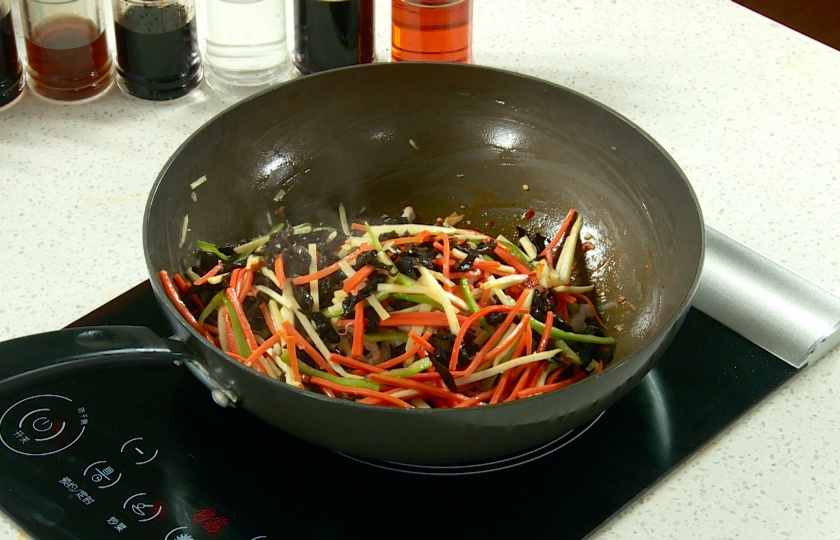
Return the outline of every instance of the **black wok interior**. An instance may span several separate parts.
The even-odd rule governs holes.
[[[443,462],[478,458],[532,445],[588,419],[624,394],[645,374],[687,310],[703,261],[703,224],[697,200],[684,175],[663,149],[631,123],[598,103],[573,91],[528,77],[482,67],[439,64],[376,64],[321,73],[288,83],[239,104],[218,116],[186,141],[163,170],[149,199],[143,234],[150,275],[162,268],[179,272],[199,239],[221,244],[254,236],[270,227],[268,219],[281,206],[294,221],[335,221],[339,204],[373,222],[383,214],[396,214],[409,203],[426,222],[458,212],[476,229],[513,235],[515,225],[552,234],[570,207],[580,211],[595,249],[586,253],[587,270],[602,296],[607,326],[619,342],[618,361],[602,374],[560,392],[482,411],[428,411],[409,419],[392,411],[336,402],[274,382],[221,356],[181,321],[153,278],[154,288],[178,334],[190,342],[211,374],[242,395],[242,406],[273,424],[312,441],[363,456],[418,462]],[[373,426],[368,441],[344,443],[344,439],[365,439],[356,426],[373,422],[407,440],[399,444],[379,439]],[[447,442],[423,443],[424,433],[433,437],[437,429]],[[204,175],[208,178],[191,197],[190,183]],[[316,434],[312,422],[329,426],[330,436]],[[307,416],[307,421],[289,420],[289,407]],[[536,215],[528,221],[521,216],[530,208]],[[182,243],[182,231],[186,215],[189,227]]]

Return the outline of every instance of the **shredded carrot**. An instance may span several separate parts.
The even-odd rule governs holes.
[[[542,252],[539,253],[539,257],[544,257],[549,266],[553,266],[553,251],[571,225],[577,211],[571,208],[558,231]]]
[[[548,343],[550,339],[550,332],[553,327],[554,313],[549,310],[546,315],[545,325],[543,334],[537,348],[536,352],[543,352],[546,350]]]
[[[346,279],[342,287],[343,291],[348,293],[354,290],[359,285],[369,276],[375,271],[375,267],[371,265],[365,265],[350,277]]]
[[[272,318],[267,306],[265,302],[260,302],[259,307],[262,316],[267,326],[272,334],[276,333],[277,329],[274,324],[273,318]]]
[[[247,360],[249,363],[255,361],[283,338],[287,337],[286,332],[282,329],[276,332],[257,347],[252,347],[252,353],[248,356]]]
[[[405,408],[413,408],[412,405],[398,398],[382,392],[365,388],[345,386],[317,377],[311,377],[310,383],[327,388],[333,391],[353,395],[359,395],[367,397],[374,397],[388,403]]]
[[[586,376],[586,372],[582,372],[568,379],[555,383],[520,390],[517,394],[519,398],[522,398],[548,392],[568,386],[581,380]]]
[[[207,282],[208,279],[216,275],[221,271],[224,263],[220,262],[217,264],[207,272],[194,281],[194,285],[201,285]]]
[[[277,253],[275,257],[274,264],[274,272],[279,284],[281,290],[285,287],[286,276],[285,275],[284,263],[282,253]]]
[[[408,335],[413,341],[421,346],[425,350],[430,353],[434,353],[434,347],[425,339],[421,336],[417,335],[414,331],[409,331]]]
[[[320,367],[332,375],[336,375],[335,370],[326,360],[294,327],[289,321],[283,321],[282,325],[288,335],[293,336],[298,347],[303,349],[316,363]]]
[[[225,292],[227,297],[230,301],[239,320],[240,325],[242,328],[244,336],[250,350],[253,350],[258,348],[254,335],[247,318],[242,304],[235,291],[232,287],[228,287]],[[240,351],[241,354],[244,351]]]
[[[497,244],[494,253],[507,264],[515,269],[516,272],[520,274],[530,274],[534,272],[521,261],[510,253],[506,247],[501,244]]]
[[[284,335],[283,338],[289,353],[289,359],[294,379],[299,383],[302,383],[302,379],[299,366],[299,361],[297,353],[296,339],[294,336]]]
[[[455,408],[469,407],[481,404],[489,398],[491,398],[495,390],[491,389],[480,393],[465,400],[455,405]]]
[[[333,352],[330,356],[330,360],[335,363],[345,366],[358,369],[368,373],[380,373],[386,371],[385,369],[368,363],[363,361],[337,354]]]
[[[451,355],[449,368],[451,372],[456,369],[460,347],[470,327],[478,323],[479,319],[491,313],[500,312],[513,312],[515,307],[497,304],[483,307],[471,315],[461,324],[461,328],[453,344],[452,357]],[[393,318],[393,315],[388,319]]]
[[[465,395],[453,393],[449,390],[421,382],[416,381],[409,378],[403,378],[380,374],[372,374],[368,377],[371,381],[386,384],[393,387],[401,387],[416,390],[422,393],[445,398],[457,401],[462,401],[468,399]]]
[[[339,262],[349,262],[354,260],[362,253],[374,249],[369,244],[364,244],[357,250],[344,257],[340,260],[327,266],[322,269],[312,273],[293,278],[292,283],[295,285],[302,285],[317,279],[321,279],[337,271],[340,267]]]
[[[187,322],[193,328],[202,335],[207,336],[206,332],[203,327],[199,324],[182,299],[166,270],[160,270],[158,273],[159,279],[167,295],[174,305],[180,314]]]

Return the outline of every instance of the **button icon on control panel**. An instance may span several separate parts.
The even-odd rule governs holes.
[[[123,509],[137,516],[137,521],[141,523],[150,521],[158,517],[163,510],[163,505],[150,499],[146,493],[137,493],[126,499],[123,505]]]
[[[88,424],[88,414],[85,408],[75,405],[69,397],[53,394],[41,394],[22,399],[8,408],[0,417],[0,441],[8,449],[19,454],[29,456],[40,456],[54,454],[71,446],[82,436]]]
[[[144,465],[149,463],[156,458],[158,454],[158,450],[154,448],[148,448],[144,441],[143,437],[135,437],[125,442],[120,449],[121,453],[131,456],[132,459],[137,459],[134,463],[136,465]]]
[[[113,467],[109,466],[105,460],[101,460],[91,464],[83,471],[83,476],[89,479],[96,484],[99,489],[106,489],[111,487],[117,483],[122,477],[122,473],[115,471]]]

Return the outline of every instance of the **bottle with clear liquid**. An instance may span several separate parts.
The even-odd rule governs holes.
[[[206,0],[207,20],[206,47],[204,59],[207,69],[206,78],[209,85],[221,93],[236,96],[245,96],[287,79],[291,73],[291,62],[287,44],[285,8],[285,0]]]

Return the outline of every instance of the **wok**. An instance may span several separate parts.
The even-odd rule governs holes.
[[[238,407],[295,436],[357,457],[418,463],[450,463],[491,457],[539,445],[596,416],[629,391],[650,370],[683,321],[699,279],[704,252],[704,228],[698,202],[684,174],[660,146],[631,122],[586,96],[534,78],[484,67],[440,64],[377,64],[325,72],[289,82],[231,107],[193,134],[174,154],[159,175],[149,197],[144,222],[144,250],[153,290],[176,335],[167,341],[139,328],[98,328],[36,338],[37,346],[17,340],[3,347],[3,358],[21,357],[2,368],[5,377],[39,366],[59,365],[116,355],[125,360],[159,358],[182,360],[209,388],[218,403]],[[586,269],[602,295],[608,332],[617,338],[616,360],[606,370],[562,390],[504,404],[456,410],[429,409],[399,410],[341,401],[279,383],[225,356],[183,321],[157,279],[158,270],[182,271],[198,239],[220,244],[251,237],[267,228],[266,215],[282,205],[292,221],[334,221],[339,204],[374,217],[412,205],[426,221],[458,211],[482,231],[511,233],[516,224],[551,235],[571,206],[583,214],[594,249],[586,253]],[[190,183],[206,175],[207,181],[191,194]],[[522,219],[527,210],[536,212],[531,220]]]

